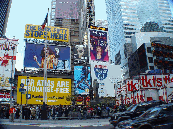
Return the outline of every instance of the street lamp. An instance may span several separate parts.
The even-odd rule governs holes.
[[[28,88],[29,76],[27,76],[27,93],[26,98],[27,96],[26,101],[26,107],[28,104]]]

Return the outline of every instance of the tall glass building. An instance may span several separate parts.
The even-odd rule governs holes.
[[[12,0],[0,0],[0,37],[4,36],[6,31],[8,19],[9,14],[11,6]]]
[[[116,65],[120,64],[124,67],[126,63],[127,65],[127,60],[131,52],[129,48],[132,48],[131,39],[131,38],[135,33],[142,32],[163,32],[172,33],[173,35],[173,21],[171,18],[172,16],[170,6],[168,0],[150,0],[146,2],[147,1],[141,0],[105,0],[106,4],[106,8],[108,24],[109,39],[110,47],[110,56],[111,62],[115,64]],[[124,50],[127,49],[129,50]]]

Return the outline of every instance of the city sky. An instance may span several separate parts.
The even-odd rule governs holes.
[[[24,50],[25,50],[24,45],[25,45],[24,38],[25,25],[28,24],[41,25],[43,22],[45,18],[47,12],[49,7],[49,13],[51,10],[51,1],[53,0],[32,0],[25,2],[27,1],[19,0],[13,0],[12,3],[9,16],[6,33],[7,38],[13,38],[14,35],[16,39],[19,39],[19,44],[17,50],[17,62],[15,66],[17,69],[18,70],[24,69],[23,68]],[[100,19],[104,20],[108,19],[106,17],[106,9],[105,0],[95,0],[95,10],[96,20]]]
[[[19,39],[19,44],[17,50],[17,62],[15,66],[17,69],[18,70],[24,69],[23,68],[24,50],[25,50],[24,45],[25,45],[24,38],[25,25],[28,24],[41,25],[43,22],[45,18],[47,12],[49,7],[49,13],[51,10],[51,1],[53,0],[32,0],[25,2],[27,1],[19,0],[13,0],[10,11],[7,27],[6,34],[7,38],[13,38],[14,35],[16,39]],[[95,4],[95,20],[101,19],[102,20],[107,20],[105,0],[94,0]],[[173,0],[167,0],[169,1],[171,5],[172,11],[173,13]]]

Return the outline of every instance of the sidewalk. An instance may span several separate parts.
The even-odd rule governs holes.
[[[10,125],[24,125],[31,126],[48,127],[73,127],[90,126],[102,126],[109,125],[109,119],[95,119],[79,120],[22,120],[20,123],[20,119],[15,119],[15,121],[10,123],[8,119],[0,119],[1,123],[1,124]]]

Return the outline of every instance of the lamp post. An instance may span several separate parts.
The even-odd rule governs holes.
[[[11,81],[13,81],[13,77],[12,79],[13,75],[13,60],[15,47],[14,45],[11,49],[13,50],[12,63],[11,77]],[[10,96],[10,109],[12,106],[12,87],[13,83],[11,82]],[[10,114],[10,120],[12,116]]]
[[[26,98],[27,96],[26,101],[26,107],[28,104],[28,85],[29,79],[28,81],[29,77],[28,75],[27,77],[27,93]]]

